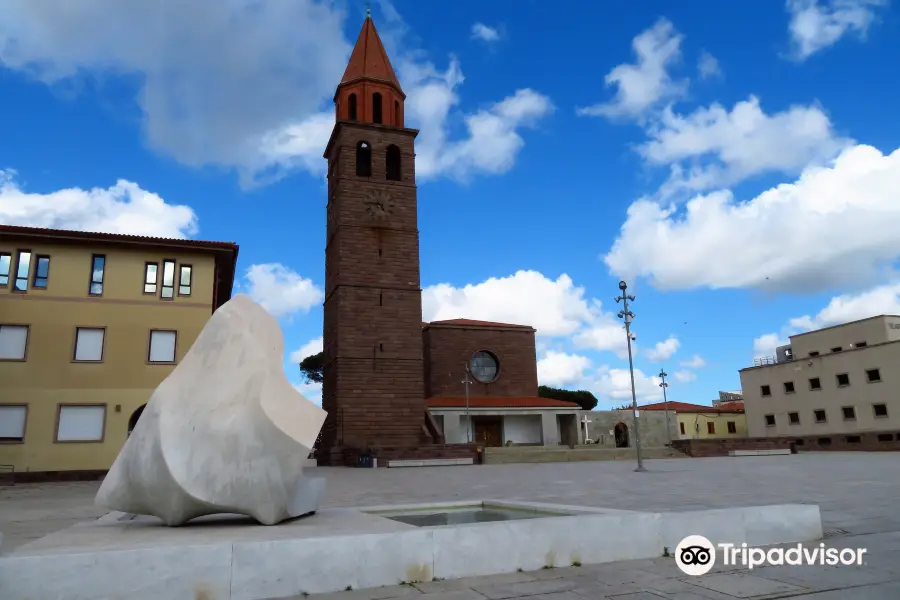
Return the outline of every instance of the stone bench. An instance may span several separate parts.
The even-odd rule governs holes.
[[[396,459],[387,461],[387,467],[391,468],[404,467],[419,467],[442,466],[473,465],[475,460],[471,457],[467,458],[446,458],[424,459],[414,459],[408,460]]]
[[[756,450],[732,450],[728,452],[728,456],[732,457],[753,456],[785,455],[793,454],[790,449],[758,449]]]

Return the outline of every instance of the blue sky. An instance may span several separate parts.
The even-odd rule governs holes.
[[[630,399],[624,331],[615,317],[618,280],[625,277],[635,295],[636,385],[641,400],[657,401],[659,369],[669,372],[671,399],[707,404],[721,390],[739,389],[738,371],[793,333],[884,312],[900,312],[900,280],[894,268],[900,252],[900,80],[894,75],[900,55],[900,9],[885,0],[628,2],[568,0],[563,11],[536,0],[443,3],[398,0],[372,3],[373,16],[406,92],[408,124],[421,129],[417,144],[424,318],[464,317],[531,324],[537,327],[541,383],[592,390],[605,408]],[[0,223],[235,241],[242,247],[236,288],[261,301],[284,325],[288,377],[303,385],[295,360],[320,348],[325,225],[324,147],[333,124],[331,99],[365,15],[363,0],[332,2],[305,0],[159,0],[155,2],[5,0],[0,24]],[[300,385],[312,399],[320,391]]]

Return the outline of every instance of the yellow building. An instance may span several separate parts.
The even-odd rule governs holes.
[[[156,386],[169,374],[191,346],[214,310],[230,299],[238,250],[237,244],[4,226],[0,226],[0,453],[0,471],[14,470],[18,479],[54,478],[56,472],[80,472],[80,476],[94,476],[109,468]]]
[[[747,422],[742,402],[728,402],[713,406],[709,406],[680,402],[668,402],[667,406],[670,413],[676,421],[680,439],[742,438],[748,436]],[[643,411],[665,411],[665,403],[658,403],[639,407]]]

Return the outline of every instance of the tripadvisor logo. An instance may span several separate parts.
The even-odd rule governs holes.
[[[816,546],[805,547],[801,544],[786,548],[769,548],[768,550],[743,544],[723,543],[715,545],[703,536],[692,535],[683,539],[677,546],[675,552],[676,563],[680,570],[689,576],[699,576],[708,573],[716,563],[718,553],[723,566],[743,566],[749,569],[765,565],[782,566],[819,565],[836,566],[863,565],[863,556],[868,550],[860,548],[827,548],[823,542]]]

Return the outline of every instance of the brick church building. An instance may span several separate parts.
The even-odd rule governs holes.
[[[320,464],[354,464],[359,453],[372,453],[383,466],[391,460],[474,457],[476,445],[576,443],[578,438],[577,405],[538,397],[535,336],[533,327],[459,319],[423,324],[422,317],[414,144],[418,131],[404,126],[404,94],[371,18],[367,16],[335,95],[336,123],[324,153],[328,163],[327,239],[326,243],[322,406],[328,414],[316,453]]]

